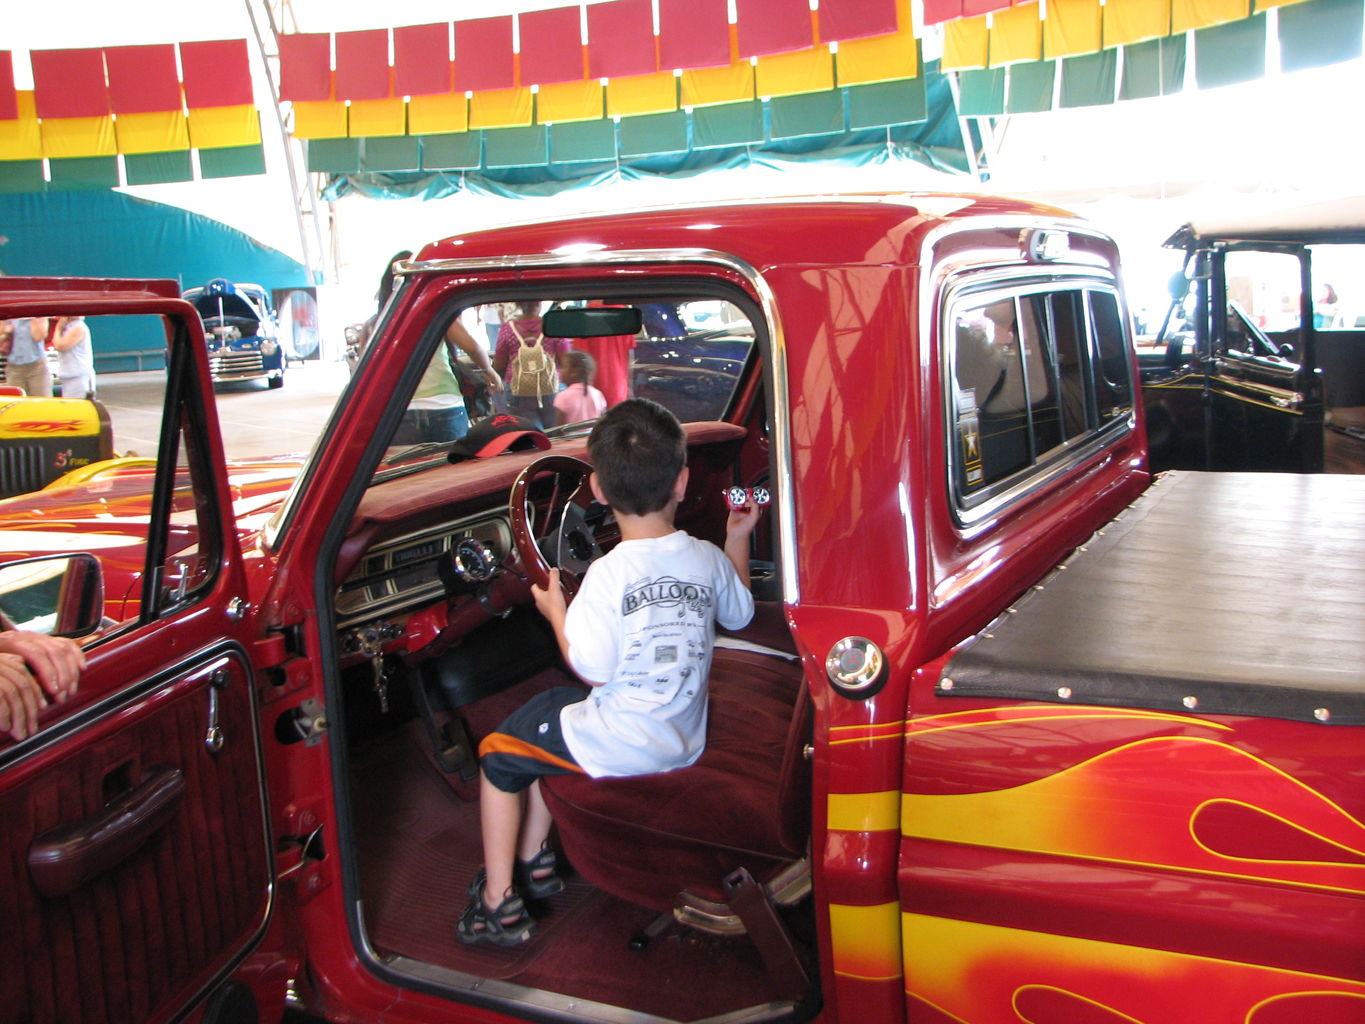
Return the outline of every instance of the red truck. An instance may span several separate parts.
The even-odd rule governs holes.
[[[76,699],[46,712],[36,736],[0,743],[2,1021],[277,1021],[286,1010],[339,1022],[807,1021],[953,1024],[1358,1021],[1365,1019],[1365,531],[1365,490],[1348,477],[1182,473],[1150,479],[1134,350],[1114,242],[1056,209],[974,195],[856,195],[640,211],[471,233],[430,244],[397,268],[399,285],[314,450],[302,464],[225,465],[201,323],[170,282],[0,279],[0,316],[76,311],[160,318],[170,354],[163,407],[133,466],[114,462],[0,508],[0,606],[23,624],[81,636],[90,662]],[[536,908],[537,937],[516,951],[462,947],[453,926],[481,860],[473,751],[480,736],[539,687],[572,683],[529,593],[551,564],[578,575],[617,537],[610,511],[586,498],[586,423],[477,444],[407,429],[437,423],[422,385],[462,310],[500,302],[538,303],[547,335],[632,346],[632,391],[668,404],[685,421],[691,474],[679,526],[720,540],[728,487],[766,488],[773,499],[752,544],[756,623],[717,642],[706,755],[689,769],[631,780],[554,779],[547,788],[570,884]]]

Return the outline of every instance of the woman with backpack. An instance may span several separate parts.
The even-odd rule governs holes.
[[[562,356],[570,349],[570,338],[546,338],[542,332],[541,301],[512,303],[511,313],[501,325],[492,365],[506,383],[509,411],[535,423],[538,429],[547,429],[556,423],[554,399],[561,386],[558,366]]]

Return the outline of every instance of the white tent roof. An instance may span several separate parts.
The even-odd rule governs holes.
[[[1365,196],[1353,196],[1329,201],[1281,208],[1252,208],[1233,215],[1226,213],[1193,219],[1177,234],[1183,239],[1211,239],[1318,242],[1365,242]]]

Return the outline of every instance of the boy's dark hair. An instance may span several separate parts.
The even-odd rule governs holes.
[[[602,492],[611,507],[627,514],[642,515],[663,509],[672,497],[673,486],[686,461],[686,440],[681,424],[667,408],[647,399],[629,399],[611,407],[598,421],[589,436],[588,449]]]
[[[588,385],[592,385],[597,367],[595,361],[589,353],[579,350],[570,350],[563,355],[563,376],[565,383],[576,383],[581,382]]]

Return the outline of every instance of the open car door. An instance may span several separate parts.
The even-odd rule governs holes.
[[[159,413],[114,410],[116,444],[142,458],[86,467],[79,481],[0,502],[0,564],[56,552],[89,551],[95,558],[54,563],[57,578],[80,569],[103,585],[102,615],[82,625],[56,624],[20,587],[0,596],[26,628],[77,632],[89,660],[74,698],[43,713],[37,732],[20,741],[0,735],[0,900],[6,924],[0,931],[0,1021],[73,1024],[172,1020],[201,1007],[204,1021],[239,1020],[256,997],[228,975],[266,931],[271,909],[273,871],[249,642],[244,632],[244,572],[236,543],[200,319],[171,282],[0,278],[0,316],[130,314],[146,331],[146,349],[166,348],[167,372],[145,375],[160,394]],[[34,526],[36,509],[55,518],[77,502],[98,503],[98,530],[74,535]]]
[[[1185,272],[1173,285],[1173,303],[1154,351],[1142,359],[1144,400],[1152,469],[1158,472],[1169,468],[1242,471],[1320,472],[1323,467],[1324,395],[1312,323],[1310,252],[1305,244],[1231,230],[1208,234],[1187,224],[1165,244],[1187,251]],[[1277,341],[1268,333],[1275,326]]]

